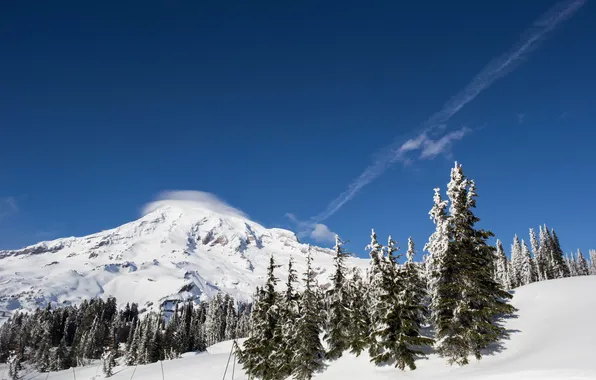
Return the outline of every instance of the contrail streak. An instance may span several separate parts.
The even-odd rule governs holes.
[[[428,136],[431,131],[443,125],[467,104],[473,100],[496,80],[513,71],[531,51],[535,49],[548,33],[570,17],[585,4],[585,0],[561,1],[551,8],[533,23],[531,27],[523,33],[518,42],[507,52],[489,62],[472,80],[466,87],[454,96],[437,112],[429,117],[417,130],[418,135],[414,138],[406,141],[402,138],[398,138],[381,152],[378,159],[365,169],[363,173],[350,184],[347,189],[331,202],[323,212],[310,219],[315,222],[320,222],[330,217],[349,201],[363,188],[385,172],[390,166],[399,161],[403,162],[407,153],[421,148],[428,142],[432,143]],[[459,134],[452,135],[460,139],[466,131],[462,130]]]

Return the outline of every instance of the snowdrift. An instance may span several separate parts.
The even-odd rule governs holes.
[[[518,310],[516,317],[502,322],[509,331],[510,337],[489,350],[481,361],[472,360],[470,365],[463,367],[452,367],[447,365],[445,360],[434,355],[417,362],[418,370],[402,372],[392,367],[377,367],[370,363],[367,355],[355,356],[346,353],[341,359],[331,363],[325,372],[314,377],[321,380],[358,379],[374,380],[378,379],[479,380],[516,380],[520,379],[561,380],[596,380],[596,329],[592,328],[596,309],[596,296],[592,291],[596,286],[596,276],[586,276],[547,281],[533,284],[516,289],[512,302]],[[166,380],[184,380],[188,379],[215,380],[222,379],[232,344],[231,342],[223,342],[209,348],[208,352],[198,354],[188,353],[181,359],[162,362]],[[161,380],[161,368],[159,362],[136,368],[133,379],[152,380]],[[76,369],[76,379],[102,379],[101,367],[99,365]],[[130,379],[135,367],[117,367],[112,380]],[[69,380],[73,378],[72,370],[49,374],[48,380]],[[236,364],[234,380],[248,379],[240,366]],[[45,374],[39,376],[32,372],[24,379],[45,378]],[[232,379],[231,374],[234,362],[230,362],[226,379]]]

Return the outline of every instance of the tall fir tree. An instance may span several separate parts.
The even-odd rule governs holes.
[[[592,275],[596,275],[596,250],[589,250],[590,264],[590,274]]]
[[[323,361],[325,356],[325,351],[321,342],[320,337],[323,322],[320,311],[320,299],[317,293],[317,287],[315,278],[315,274],[312,268],[312,258],[309,250],[307,258],[307,268],[304,277],[305,286],[300,301],[300,315],[296,322],[296,346],[294,347],[293,370],[293,375],[296,380],[310,380],[316,372],[320,372],[324,367]]]
[[[530,250],[528,248],[524,240],[522,238],[521,245],[521,254],[523,261],[520,279],[521,281],[521,285],[529,284],[537,281],[538,276],[537,275],[535,266],[534,261],[531,256]]]
[[[521,243],[517,235],[515,235],[511,249],[511,268],[512,270],[510,274],[511,279],[511,283],[513,287],[517,287],[523,285],[523,275],[524,259],[522,251]]]
[[[557,278],[570,277],[569,269],[564,262],[564,254],[562,249],[557,235],[554,229],[551,230],[552,244],[552,254],[553,258],[554,268],[556,272]]]
[[[21,377],[22,365],[22,354],[16,352],[12,354],[11,355],[8,360],[8,374],[11,380],[19,380],[23,377]]]
[[[367,306],[368,304],[366,299],[367,287],[362,278],[360,271],[357,267],[352,267],[352,276],[347,285],[349,320],[349,332],[347,336],[350,351],[358,357],[370,343],[371,323],[370,316],[370,311]]]
[[[512,313],[515,309],[504,301],[512,296],[493,280],[491,267],[494,248],[487,245],[487,239],[493,235],[491,232],[474,228],[479,219],[472,211],[476,206],[476,184],[464,176],[461,165],[457,164],[452,170],[447,192],[450,200],[449,231],[450,238],[447,251],[438,270],[439,274],[437,293],[439,300],[433,304],[435,317],[433,319],[438,340],[437,348],[439,353],[448,359],[449,363],[467,364],[469,355],[481,359],[481,350],[499,339],[506,330],[495,322],[498,316]]]
[[[494,276],[495,281],[496,281],[501,285],[503,289],[509,289],[510,285],[509,272],[509,267],[507,258],[501,242],[498,238],[496,241],[496,268]]]
[[[349,346],[348,340],[349,326],[349,301],[346,286],[346,274],[345,260],[349,255],[342,247],[344,243],[336,234],[334,250],[335,252],[334,260],[335,272],[330,278],[332,286],[327,293],[327,301],[329,306],[328,329],[324,337],[328,347],[326,358],[330,360],[338,359]]]
[[[440,294],[436,291],[445,279],[440,273],[440,269],[443,265],[447,251],[449,242],[449,218],[447,212],[448,201],[442,199],[439,188],[435,188],[433,199],[434,204],[429,213],[430,218],[435,225],[435,231],[432,233],[423,249],[428,252],[425,262],[425,268],[428,292],[430,298],[429,302],[431,305],[431,319],[437,320],[438,316],[433,314],[440,302]]]
[[[371,231],[371,242],[364,248],[369,251],[370,260],[366,274],[366,279],[365,296],[366,308],[369,314],[370,325],[368,329],[369,335],[368,339],[369,353],[372,353],[376,347],[372,334],[380,320],[381,316],[379,312],[380,293],[382,276],[382,263],[385,251],[384,247],[378,242],[374,228]]]
[[[536,270],[538,281],[541,281],[546,279],[545,271],[547,264],[543,256],[543,252],[540,250],[540,246],[537,239],[535,231],[532,227],[529,230],[531,248],[535,263]]]
[[[296,344],[296,328],[295,324],[299,314],[299,295],[297,291],[297,286],[298,278],[296,270],[294,267],[294,261],[291,256],[288,265],[288,274],[285,291],[279,307],[279,320],[274,333],[274,339],[277,351],[273,353],[271,359],[274,363],[274,365],[282,378],[291,375],[293,368],[293,362],[294,348]]]
[[[432,345],[433,339],[421,336],[420,331],[425,311],[422,301],[425,296],[425,287],[420,278],[416,265],[413,261],[414,251],[414,243],[410,237],[408,244],[408,259],[402,268],[398,265],[397,249],[394,242],[390,236],[387,248],[387,255],[384,267],[381,296],[381,302],[383,306],[383,318],[379,327],[374,334],[375,342],[378,346],[371,360],[378,364],[389,362],[395,362],[396,367],[403,370],[408,366],[411,370],[416,368],[415,361],[417,357],[424,356],[423,347]]]
[[[546,227],[544,229],[542,225],[539,228],[539,242],[540,255],[543,259],[544,262],[543,269],[544,276],[543,277],[544,280],[548,280],[556,278],[553,258],[552,251],[552,239],[548,230]]]
[[[577,275],[583,276],[584,275],[589,275],[590,273],[587,261],[586,260],[581,251],[578,248],[577,255]]]
[[[278,266],[271,254],[267,274],[267,282],[255,301],[253,315],[251,334],[248,339],[244,342],[244,350],[239,351],[239,361],[243,366],[249,376],[253,377],[257,377],[263,380],[274,380],[279,378],[283,375],[279,372],[275,362],[269,360],[277,347],[273,338],[276,330],[279,316],[278,301],[278,294],[275,288],[278,280],[275,276],[275,270]]]

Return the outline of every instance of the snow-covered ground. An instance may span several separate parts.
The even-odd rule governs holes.
[[[305,270],[306,256],[309,246],[298,241],[294,232],[276,228],[268,229],[250,220],[241,212],[222,203],[175,199],[158,201],[147,206],[141,218],[116,228],[87,236],[58,239],[11,251],[0,251],[0,324],[3,315],[18,309],[32,309],[45,306],[49,302],[62,304],[79,303],[84,299],[99,297],[115,296],[121,308],[128,302],[137,302],[141,308],[154,308],[167,300],[194,297],[203,299],[210,298],[219,291],[228,293],[238,300],[250,300],[256,287],[263,285],[270,254],[274,255],[278,264],[284,265],[277,270],[277,276],[283,280],[287,275],[287,263],[291,255],[295,260],[295,268],[301,273]],[[329,277],[333,265],[332,250],[311,246],[315,270],[322,284]],[[369,265],[367,260],[353,258],[351,263],[362,266]]]
[[[596,380],[596,331],[593,327],[596,310],[596,296],[590,291],[596,287],[596,276],[586,276],[547,281],[524,286],[516,290],[512,303],[518,308],[517,317],[508,320],[503,323],[510,332],[510,339],[503,341],[500,347],[479,361],[472,360],[470,365],[463,367],[451,367],[442,359],[434,355],[417,362],[418,370],[402,372],[392,367],[375,367],[364,353],[360,358],[347,354],[337,361],[330,363],[326,371],[314,377],[320,380],[358,379],[374,380],[395,379],[468,380]],[[222,379],[232,342],[224,342],[209,348],[208,352],[199,354],[188,353],[181,359],[163,362],[164,378],[170,380],[184,380],[188,379],[215,380]],[[137,367],[133,379],[152,380],[162,380],[160,363]],[[99,365],[76,369],[76,380],[103,379]],[[135,367],[117,367],[112,380],[129,380]],[[49,374],[48,380],[69,380],[74,378],[71,370]],[[248,379],[240,366],[236,364],[234,380]],[[30,373],[25,379],[46,379],[46,374]],[[232,362],[225,379],[231,379]]]

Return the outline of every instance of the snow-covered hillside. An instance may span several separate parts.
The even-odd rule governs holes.
[[[223,204],[178,199],[157,201],[146,207],[144,217],[116,228],[87,236],[66,238],[40,243],[15,251],[0,251],[0,312],[20,308],[30,309],[48,303],[77,303],[86,298],[115,296],[120,305],[135,301],[142,307],[155,307],[170,299],[194,297],[210,297],[222,290],[239,299],[250,299],[255,287],[263,284],[270,253],[282,267],[278,269],[278,277],[286,277],[285,267],[292,254],[301,273],[305,267],[305,256],[310,246],[299,242],[293,232],[280,229],[269,229],[249,220],[241,212]],[[326,281],[332,267],[332,250],[312,246],[311,251],[321,284]],[[356,265],[366,265],[366,260],[352,259]]]
[[[463,367],[449,367],[443,359],[431,354],[427,360],[418,360],[418,370],[402,372],[392,367],[377,367],[370,363],[366,353],[357,358],[347,353],[338,361],[330,363],[326,371],[314,377],[321,380],[354,379],[380,380],[384,379],[477,380],[596,380],[596,330],[592,328],[594,315],[596,315],[596,298],[590,292],[596,285],[596,276],[584,276],[539,282],[516,289],[512,302],[518,310],[517,316],[504,322],[511,335],[509,340],[503,341],[501,346],[479,361],[472,360],[470,365]],[[165,379],[190,380],[200,374],[201,380],[217,380],[222,379],[232,342],[223,342],[210,348],[206,353],[185,355],[180,359],[163,362]],[[159,362],[136,368],[133,379],[161,380],[161,370]],[[76,369],[76,379],[102,379],[101,368],[96,365]],[[118,380],[130,379],[135,367],[118,367],[111,379]],[[68,380],[73,378],[72,370],[49,374],[48,380]],[[244,380],[248,377],[237,364],[234,379]],[[232,362],[226,379],[231,379]],[[31,373],[24,378],[31,379],[37,374]]]

